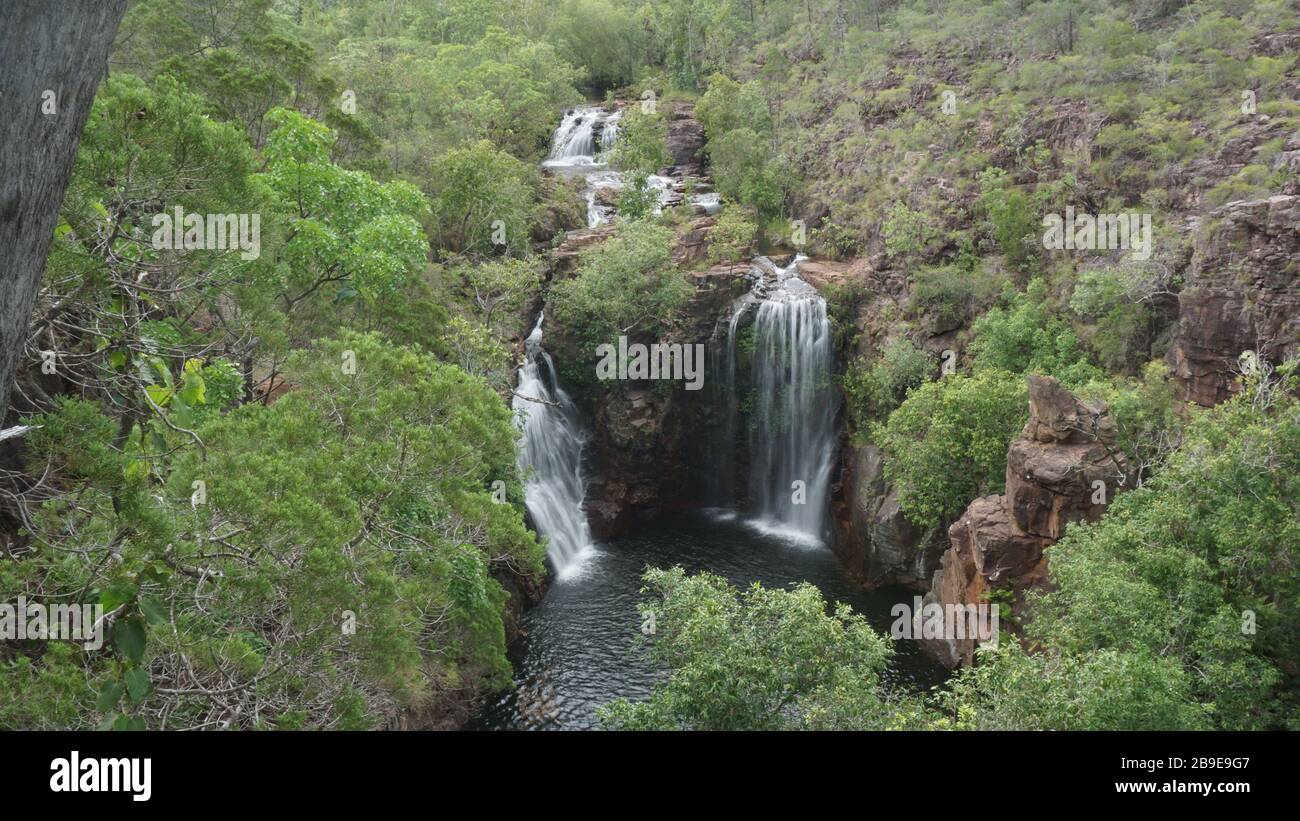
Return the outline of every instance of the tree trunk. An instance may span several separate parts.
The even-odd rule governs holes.
[[[128,0],[79,0],[70,3],[45,0],[6,0],[0,4],[0,152],[0,415],[8,412],[11,387],[18,359],[22,355],[31,312],[82,132],[100,80],[106,70],[108,53]]]

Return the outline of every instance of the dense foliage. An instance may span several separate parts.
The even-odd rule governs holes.
[[[506,632],[520,595],[544,578],[543,547],[525,524],[509,389],[521,335],[544,297],[565,385],[589,388],[595,347],[623,336],[671,340],[685,325],[690,268],[792,250],[861,263],[862,279],[827,286],[851,441],[876,445],[904,516],[939,537],[974,497],[1002,491],[1008,443],[1027,418],[1025,374],[1046,374],[1110,408],[1139,485],[1119,495],[1098,523],[1072,527],[1049,551],[1053,584],[1016,614],[1026,641],[1005,640],[927,701],[883,686],[892,647],[859,616],[809,588],[735,590],[717,577],[654,569],[645,574],[650,654],[668,673],[648,700],[607,705],[606,724],[627,729],[958,728],[1299,728],[1296,546],[1300,533],[1300,416],[1293,364],[1246,375],[1243,394],[1210,411],[1184,409],[1165,360],[1190,251],[1186,219],[1233,200],[1267,197],[1295,179],[1281,156],[1300,123],[1297,54],[1272,36],[1300,25],[1294,3],[1244,0],[995,0],[557,0],[135,0],[128,11],[84,132],[31,322],[8,423],[32,426],[4,448],[0,598],[102,604],[108,641],[90,652],[68,642],[0,641],[0,728],[329,728],[458,726],[482,692],[510,685]],[[623,174],[613,226],[566,271],[546,271],[545,256],[567,229],[585,225],[586,202],[571,180],[537,171],[562,112],[600,98],[623,107],[611,161]],[[693,104],[721,211],[695,261],[675,262],[696,216],[687,205],[661,212],[651,177],[670,163],[682,103]],[[1067,208],[1151,215],[1153,254],[1062,253],[1044,248],[1041,219]],[[250,245],[209,247],[187,216],[258,216]]]

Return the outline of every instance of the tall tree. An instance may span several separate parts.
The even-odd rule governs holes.
[[[0,9],[0,135],[0,249],[4,249],[4,270],[0,277],[0,414],[8,409],[12,378],[24,345],[28,322],[83,128],[107,62],[108,53],[128,0],[103,0],[99,2],[51,3],[44,0],[13,0]]]

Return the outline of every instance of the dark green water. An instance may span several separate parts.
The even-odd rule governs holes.
[[[891,623],[890,608],[899,601],[911,605],[913,593],[894,587],[865,592],[849,579],[829,549],[761,533],[741,522],[700,515],[662,521],[630,536],[599,546],[577,573],[555,582],[542,603],[525,616],[525,636],[511,650],[517,679],[513,690],[484,704],[469,726],[473,729],[581,729],[597,727],[596,707],[618,697],[645,698],[659,674],[635,647],[639,629],[640,576],[647,565],[665,567],[681,564],[688,572],[709,571],[744,586],[756,581],[768,587],[785,588],[804,580],[817,586],[828,600],[845,602],[867,617],[875,629],[887,632]],[[898,641],[890,682],[909,689],[921,690],[944,680],[944,670],[919,652],[914,642]]]

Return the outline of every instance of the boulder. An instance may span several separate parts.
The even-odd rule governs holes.
[[[820,291],[828,285],[837,285],[843,282],[850,267],[849,263],[828,260],[810,259],[800,260],[797,269],[799,277]]]
[[[673,263],[681,267],[690,268],[695,266],[707,259],[709,251],[711,234],[716,221],[714,217],[706,216],[695,219],[691,224],[679,237],[672,254]]]
[[[841,562],[855,579],[870,587],[886,584],[895,584],[923,590],[939,565],[943,544],[935,535],[923,533],[905,517],[899,505],[897,490],[883,477],[884,454],[876,445],[869,444],[852,450],[850,468],[842,478],[849,494],[847,510],[842,510],[840,500],[833,501],[839,530],[832,546]]]
[[[595,189],[593,193],[594,200],[597,205],[607,207],[616,207],[620,194],[619,189],[612,186],[606,186]]]
[[[567,232],[564,239],[552,253],[551,269],[552,275],[569,273],[576,269],[581,254],[614,234],[617,229],[611,223],[592,228]]]
[[[678,166],[680,171],[690,168],[698,168],[702,163],[702,152],[705,142],[704,127],[695,119],[693,105],[686,103],[673,103],[669,113],[666,142],[672,165]]]

